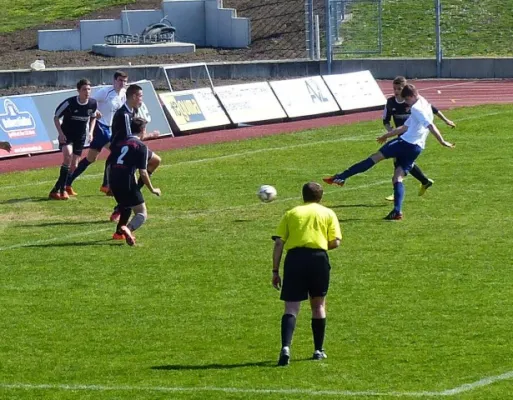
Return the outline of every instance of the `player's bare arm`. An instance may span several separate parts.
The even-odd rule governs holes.
[[[160,132],[157,130],[153,131],[148,133],[146,132],[145,131],[141,138],[142,141],[146,140],[158,138],[160,136]]]
[[[60,120],[58,116],[55,116],[54,119],[54,124],[57,130],[58,134],[58,140],[60,144],[65,143],[66,139],[61,127]]]
[[[280,290],[281,288],[281,278],[279,273],[279,269],[283,252],[284,246],[284,241],[279,237],[273,237],[274,241],[273,258],[272,281],[272,284],[275,289]]]
[[[403,125],[403,126],[396,128],[392,129],[383,135],[382,135],[376,139],[380,143],[385,143],[387,140],[389,138],[400,135],[406,132],[408,128],[407,126]]]
[[[8,152],[10,152],[12,147],[10,143],[6,141],[0,141],[0,149],[2,149]]]
[[[456,126],[455,123],[451,120],[450,120],[440,111],[438,111],[438,113],[436,115],[449,126],[453,128],[457,127]]]
[[[456,146],[455,145],[449,142],[445,141],[443,137],[438,129],[435,124],[431,124],[427,127],[431,133],[435,136],[438,141],[442,146],[450,148],[454,148]]]
[[[90,119],[89,124],[89,128],[88,137],[90,143],[93,139],[93,133],[95,128],[96,122],[96,116],[92,116]]]
[[[161,190],[158,188],[154,188],[148,173],[146,169],[139,169],[139,174],[143,182],[152,194],[159,196],[161,195]]]

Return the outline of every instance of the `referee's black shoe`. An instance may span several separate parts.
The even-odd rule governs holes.
[[[290,355],[290,351],[289,347],[286,346],[281,349],[279,358],[278,362],[278,366],[285,366],[289,365]]]

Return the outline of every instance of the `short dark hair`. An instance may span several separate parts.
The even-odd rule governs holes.
[[[135,94],[139,91],[142,91],[142,87],[136,84],[131,84],[127,89],[126,93],[126,97],[129,98]]]
[[[323,190],[322,186],[318,183],[314,182],[309,182],[305,184],[304,183],[302,190],[302,194],[304,202],[314,202],[318,203],[321,201],[323,194]]]
[[[140,134],[148,123],[148,121],[143,118],[137,117],[136,117],[132,119],[130,127],[131,129],[132,134]]]
[[[76,87],[77,85],[77,90],[80,90],[83,86],[87,85],[91,85],[91,83],[88,79],[84,78],[78,81]]]
[[[119,70],[114,73],[114,80],[116,80],[120,77],[124,78],[128,78],[128,74],[126,72]]]
[[[405,86],[407,83],[407,81],[405,77],[403,76],[397,76],[393,81],[393,85],[398,85]]]
[[[408,84],[404,86],[401,92],[401,97],[404,98],[408,97],[417,96],[418,94],[418,92],[415,86],[411,84]]]

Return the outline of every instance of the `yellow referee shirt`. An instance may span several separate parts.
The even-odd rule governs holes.
[[[328,250],[328,242],[337,239],[342,239],[341,231],[339,222],[335,212],[328,208],[316,202],[297,206],[286,212],[279,224],[276,236],[280,237],[285,243],[285,249],[287,250],[298,247],[302,247]]]

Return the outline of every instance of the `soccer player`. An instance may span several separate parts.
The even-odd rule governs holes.
[[[149,155],[149,150],[141,140],[145,132],[146,121],[140,118],[134,117],[130,123],[130,128],[131,134],[117,142],[116,146],[113,147],[111,152],[112,160],[109,166],[109,176],[110,188],[117,202],[121,213],[115,234],[112,238],[117,239],[125,238],[127,244],[131,246],[135,245],[135,237],[132,233],[141,226],[147,218],[147,210],[141,190],[135,179],[135,170],[138,169],[140,177],[151,193],[160,197],[161,193],[160,189],[153,187],[147,170]],[[135,215],[128,224],[132,209]]]
[[[0,149],[4,150],[8,152],[10,152],[12,147],[10,143],[6,141],[0,141]]]
[[[416,159],[424,149],[427,137],[430,132],[434,135],[442,146],[451,148],[455,146],[444,139],[433,121],[433,115],[431,104],[419,94],[414,85],[406,84],[400,93],[406,103],[411,109],[411,113],[405,124],[388,132],[376,139],[379,143],[384,144],[379,150],[368,158],[352,166],[343,172],[323,179],[328,184],[343,186],[349,177],[366,171],[384,159],[396,158],[396,166],[393,177],[394,195],[394,209],[384,218],[388,220],[399,220],[403,218],[402,207],[405,192],[403,183],[403,179],[413,166]],[[385,144],[386,140],[394,136],[401,136]]]
[[[127,85],[128,75],[122,71],[116,71],[114,74],[114,80],[112,85],[100,89],[93,97],[97,102],[97,106],[102,116],[96,123],[92,141],[91,141],[89,150],[86,157],[81,160],[73,173],[69,177],[66,185],[66,189],[69,195],[77,195],[72,188],[73,181],[87,169],[89,165],[95,162],[103,148],[109,149],[110,144],[112,120],[115,112],[126,102],[126,91],[125,86]],[[107,162],[105,168],[103,182],[100,190],[105,193],[108,193],[107,170]]]
[[[54,123],[58,133],[58,138],[63,155],[63,162],[61,166],[58,180],[49,195],[49,199],[62,200],[70,199],[65,187],[71,167],[73,170],[77,167],[86,139],[87,134],[91,140],[95,125],[97,113],[97,104],[96,100],[90,97],[91,91],[91,84],[89,80],[85,79],[81,79],[77,84],[78,96],[74,96],[69,98],[64,101],[57,107],[54,118]],[[60,120],[62,117],[62,125]]]
[[[133,84],[128,87],[126,94],[126,103],[119,109],[115,113],[112,120],[111,150],[121,141],[132,135],[131,126],[131,121],[137,117],[137,110],[141,107],[143,100],[143,90],[139,85]],[[147,171],[150,176],[159,166],[161,161],[160,157],[148,149],[149,153]],[[111,221],[118,221],[122,211],[116,206],[110,218]],[[141,139],[142,140],[158,136],[158,132],[146,133],[146,130]],[[111,153],[107,159],[107,165],[110,166],[114,159]],[[144,184],[142,177],[138,180],[138,185],[141,189]]]
[[[408,118],[410,114],[410,108],[401,96],[402,88],[407,84],[407,80],[402,76],[397,76],[393,81],[393,86],[394,96],[389,97],[385,106],[383,116],[383,124],[388,132],[392,131],[391,121],[393,118],[395,128],[402,126]],[[415,163],[409,173],[420,182],[419,196],[421,196],[425,193],[427,189],[433,185],[434,181],[428,178],[422,171],[416,163]],[[438,109],[431,104],[433,114],[436,115],[445,122],[448,126],[455,127],[454,122],[446,118],[444,114]],[[394,195],[386,197],[387,200],[392,201],[394,200]]]
[[[302,192],[304,204],[287,211],[280,221],[276,235],[272,237],[274,241],[272,279],[272,284],[277,290],[281,290],[280,299],[285,302],[285,309],[281,321],[281,349],[278,362],[279,366],[289,365],[291,343],[300,307],[302,301],[309,299],[312,313],[311,325],[314,343],[313,360],[321,360],[327,357],[323,347],[325,338],[326,320],[325,298],[328,292],[331,268],[327,251],[339,247],[342,238],[340,226],[337,216],[331,209],[325,207],[320,204],[323,194],[322,186],[314,182],[310,182],[303,185]],[[279,269],[284,247],[287,251],[284,263],[283,284],[279,273]]]

